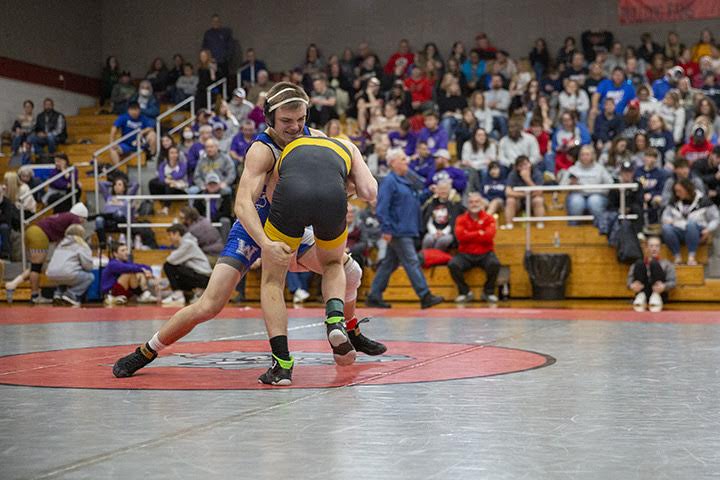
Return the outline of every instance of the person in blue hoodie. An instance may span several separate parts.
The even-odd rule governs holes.
[[[647,216],[646,220],[646,224],[658,224],[659,222],[663,189],[669,173],[668,171],[658,167],[659,153],[657,149],[653,148],[648,148],[644,153],[643,162],[643,166],[638,168],[635,173],[634,178],[642,187],[643,192],[644,210]]]
[[[497,161],[492,161],[488,166],[488,174],[482,180],[480,190],[481,195],[488,201],[488,205],[485,211],[491,216],[501,211],[505,203],[505,194],[507,183],[501,167]]]
[[[429,149],[427,142],[422,141],[417,143],[417,146],[415,154],[410,161],[409,166],[410,170],[422,177],[424,180],[428,178],[434,170],[435,166],[435,160]]]
[[[594,110],[596,115],[599,113],[599,107],[606,99],[611,98],[615,103],[615,114],[622,115],[631,100],[635,98],[636,94],[634,89],[630,83],[626,81],[624,70],[620,67],[615,67],[612,72],[611,78],[602,80],[598,85],[597,91],[592,95],[592,110]]]
[[[155,303],[158,299],[149,291],[149,280],[153,278],[152,269],[147,265],[129,262],[129,250],[125,244],[117,243],[112,245],[111,259],[103,269],[101,277],[101,292],[106,295],[105,301],[106,305],[124,305],[131,296],[138,294],[138,303]]]
[[[388,152],[387,157],[391,171],[384,179],[379,188],[376,211],[381,227],[383,239],[388,243],[386,256],[380,263],[366,302],[367,307],[390,308],[389,304],[382,300],[382,294],[388,285],[391,274],[402,264],[415,292],[421,300],[421,308],[428,308],[443,302],[444,299],[431,293],[421,268],[421,264],[415,248],[415,241],[420,236],[421,213],[420,202],[411,182],[406,177],[409,171],[408,158],[401,149],[393,149]]]

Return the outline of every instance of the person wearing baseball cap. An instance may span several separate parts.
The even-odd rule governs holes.
[[[707,130],[701,123],[693,129],[692,135],[686,144],[681,147],[679,154],[679,156],[686,158],[691,166],[698,161],[708,158],[713,150],[713,145],[707,138]]]
[[[682,66],[676,65],[666,71],[665,75],[661,78],[656,80],[652,83],[653,96],[660,102],[670,90],[677,87],[679,80],[685,76],[685,71]]]
[[[232,98],[228,104],[228,110],[237,120],[241,125],[248,117],[248,116],[254,107],[253,103],[247,100],[247,94],[245,89],[241,87],[237,87],[233,92]]]
[[[425,186],[429,191],[434,193],[437,183],[443,180],[450,180],[452,183],[452,188],[462,195],[467,185],[467,175],[465,171],[450,165],[451,160],[451,156],[448,150],[443,148],[436,151],[434,155],[435,161],[435,167],[433,172],[427,176]]]

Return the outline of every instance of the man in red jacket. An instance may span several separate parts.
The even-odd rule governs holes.
[[[499,299],[494,293],[496,281],[501,264],[494,252],[494,237],[496,233],[496,226],[495,219],[484,211],[487,203],[477,191],[468,195],[468,211],[456,218],[455,229],[455,235],[458,242],[458,254],[451,259],[448,266],[453,279],[457,286],[459,294],[455,301],[459,303],[464,303],[472,300],[473,295],[464,278],[464,272],[474,267],[479,267],[486,272],[486,280],[483,290],[482,299],[491,303],[496,303]]]

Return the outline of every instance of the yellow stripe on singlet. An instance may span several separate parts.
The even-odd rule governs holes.
[[[279,172],[280,167],[283,160],[289,153],[297,147],[304,146],[316,146],[329,148],[341,157],[345,163],[347,172],[349,174],[351,167],[351,156],[348,150],[342,147],[330,139],[322,137],[302,137],[295,140],[286,146],[276,164],[276,172]]]

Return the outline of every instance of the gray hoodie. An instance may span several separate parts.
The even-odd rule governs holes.
[[[193,270],[199,274],[209,276],[212,270],[209,262],[206,256],[200,248],[196,237],[192,234],[188,232],[183,235],[179,246],[168,255],[166,262],[175,265],[183,265]]]
[[[575,177],[580,185],[603,184],[610,184],[614,183],[612,176],[608,172],[605,167],[596,162],[587,167],[578,161],[568,169],[568,174],[564,177],[560,183],[564,185],[570,184],[570,178]],[[595,193],[607,194],[607,190],[583,190],[582,193],[586,194]]]
[[[57,282],[73,280],[80,271],[91,271],[93,268],[93,261],[90,247],[83,241],[77,237],[73,236],[65,236],[60,242],[55,250],[47,268],[46,275],[52,280]]]

